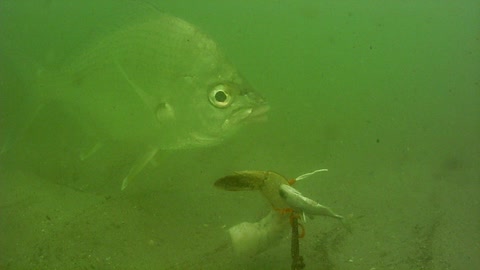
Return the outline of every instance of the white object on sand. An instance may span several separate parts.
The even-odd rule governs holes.
[[[289,219],[289,215],[283,214],[273,209],[268,215],[258,222],[254,223],[244,222],[231,227],[228,231],[232,241],[233,248],[236,254],[242,256],[253,256],[266,250],[282,239],[288,234],[290,226]]]

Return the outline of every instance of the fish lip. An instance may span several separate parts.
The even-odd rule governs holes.
[[[232,125],[254,122],[262,122],[266,121],[268,117],[266,113],[269,111],[270,107],[268,104],[261,104],[256,106],[244,107],[240,108],[232,112],[231,116],[226,120],[224,124]]]
[[[252,108],[252,110],[251,112],[245,119],[249,121],[255,120],[266,121],[267,119],[267,113],[270,109],[270,106],[267,104],[263,104]]]
[[[262,104],[258,105],[239,108],[233,112],[223,123],[220,133],[202,133],[194,132],[190,134],[192,139],[194,140],[196,144],[207,145],[216,145],[220,143],[224,138],[227,131],[236,130],[238,127],[247,122],[263,122],[267,120],[267,116],[266,114],[270,107],[268,104]],[[233,129],[232,128],[233,126],[237,126]]]
[[[206,145],[215,145],[221,142],[221,137],[213,135],[206,134],[202,134],[194,132],[194,133],[191,134],[191,136],[195,141],[197,144]]]

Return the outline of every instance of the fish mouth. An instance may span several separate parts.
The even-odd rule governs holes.
[[[268,120],[268,117],[267,112],[269,111],[270,107],[268,104],[264,104],[253,108],[252,109],[250,113],[244,120],[246,120],[249,122],[264,122]]]
[[[223,139],[219,136],[210,135],[197,133],[192,133],[191,136],[194,141],[194,144],[199,145],[214,145],[219,144],[222,140]]]
[[[246,123],[257,122],[265,122],[268,118],[266,113],[270,108],[267,104],[263,104],[253,107],[243,107],[233,111],[229,118],[226,119],[223,123],[220,132],[212,134],[198,133],[197,132],[191,133],[191,138],[194,142],[194,144],[201,145],[215,145],[219,143],[223,140],[225,136],[242,125]]]
[[[270,108],[269,104],[263,104],[253,107],[243,107],[233,111],[229,118],[224,121],[223,126],[224,129],[229,128],[230,126],[242,124],[246,123],[259,122],[265,122],[268,118],[267,113]]]

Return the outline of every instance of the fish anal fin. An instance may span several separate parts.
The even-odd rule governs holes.
[[[121,188],[122,192],[130,183],[144,168],[154,157],[157,153],[159,149],[157,148],[159,147],[151,147],[138,159],[137,159],[130,169],[126,177],[123,179]]]

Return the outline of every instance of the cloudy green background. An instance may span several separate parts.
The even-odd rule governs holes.
[[[348,227],[326,218],[317,218],[306,223],[306,237],[301,240],[301,251],[308,269],[472,269],[480,267],[480,100],[480,2],[471,0],[453,1],[272,1],[150,1],[149,5],[142,1],[0,1],[0,85],[3,120],[9,112],[22,109],[22,93],[27,93],[35,70],[58,66],[88,43],[156,6],[159,10],[178,16],[200,27],[218,42],[230,59],[271,105],[268,122],[249,126],[225,144],[209,148],[163,153],[157,158],[157,166],[149,166],[126,192],[119,193],[120,182],[100,176],[98,168],[74,176],[78,169],[70,163],[57,160],[69,150],[57,140],[62,137],[74,138],[81,135],[69,133],[69,124],[47,111],[40,119],[64,132],[52,137],[41,132],[41,123],[33,123],[28,132],[0,162],[0,269],[290,269],[289,240],[285,240],[278,246],[254,258],[236,258],[229,248],[225,229],[240,222],[260,220],[269,210],[266,202],[255,192],[231,193],[213,188],[215,179],[237,170],[274,170],[290,178],[322,167],[330,170],[295,186],[303,193],[347,217]],[[102,155],[98,162],[103,166],[121,166],[115,156]],[[6,138],[8,123],[2,120],[2,141]],[[85,183],[91,184],[88,190],[82,189]]]

